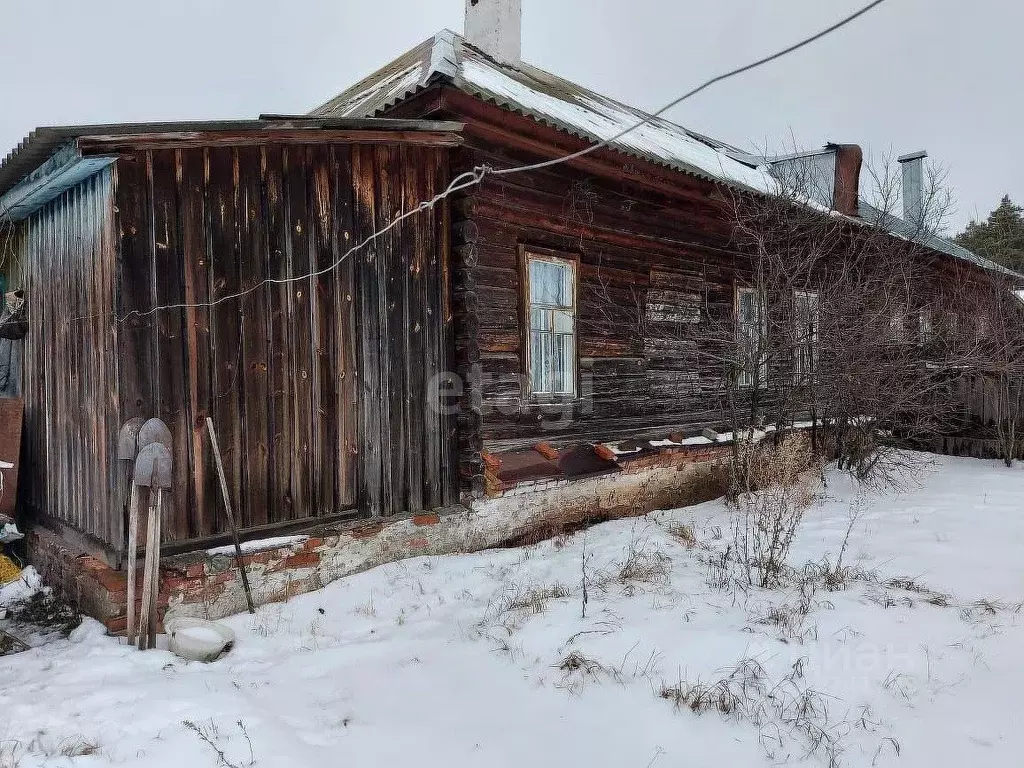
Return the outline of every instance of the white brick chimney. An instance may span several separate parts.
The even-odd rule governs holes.
[[[521,62],[521,36],[522,0],[466,0],[465,29],[465,37],[468,42],[501,63],[515,65]]]

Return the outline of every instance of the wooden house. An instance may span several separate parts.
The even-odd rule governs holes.
[[[724,424],[727,394],[721,362],[701,347],[708,323],[740,313],[751,263],[736,245],[734,194],[774,194],[791,168],[810,175],[813,203],[852,224],[881,216],[860,195],[862,152],[858,146],[830,144],[820,151],[768,160],[628,106],[519,60],[518,1],[467,2],[467,27],[474,40],[444,30],[311,112],[318,116],[383,116],[453,120],[464,123],[463,144],[453,152],[453,174],[487,166],[496,172],[452,199],[452,252],[459,376],[472,384],[460,416],[461,476],[480,478],[488,455],[507,468],[520,463],[515,454],[542,441],[559,447],[635,438],[661,440],[672,433],[699,443],[701,432]],[[921,248],[937,269],[1000,269],[996,265],[931,234]],[[688,324],[692,331],[666,341],[646,332],[662,323]],[[914,228],[893,216],[884,225],[905,242],[915,238]],[[921,177],[924,152],[901,159],[910,178]],[[565,289],[551,294],[550,280],[565,280]],[[558,333],[559,317],[571,334]]]
[[[221,615],[240,608],[237,589],[224,598],[223,567],[173,559],[225,543],[226,533],[204,422],[211,415],[224,451],[230,492],[247,540],[306,532],[302,551],[250,559],[269,574],[300,567],[306,589],[360,568],[412,553],[449,551],[511,540],[547,514],[584,519],[686,500],[681,464],[716,461],[724,446],[703,434],[724,422],[727,395],[720,366],[703,354],[701,332],[708,320],[742,311],[744,257],[735,247],[727,192],[769,193],[773,171],[763,159],[617,102],[519,61],[518,0],[467,0],[467,38],[443,31],[303,117],[269,117],[254,121],[39,129],[0,165],[0,209],[17,222],[20,281],[32,308],[24,358],[26,510],[70,552],[120,567],[124,551],[125,468],[116,461],[114,437],[127,418],[161,416],[175,437],[175,479],[164,527],[171,604]],[[859,214],[860,149],[831,144],[812,158],[828,208],[854,221]],[[651,444],[631,463],[600,445],[632,439],[668,443],[667,474],[655,475]],[[676,343],[652,343],[626,316],[691,327]],[[88,608],[116,627],[118,590],[77,569],[77,590],[89,577],[105,591]],[[939,261],[990,268],[970,253],[937,239],[927,244]],[[498,172],[445,197],[451,180],[485,166]],[[68,560],[36,542],[38,560]],[[623,471],[643,481],[597,480]]]

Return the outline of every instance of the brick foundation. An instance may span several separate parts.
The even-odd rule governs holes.
[[[583,523],[642,514],[657,509],[679,507],[717,497],[722,492],[730,447],[718,445],[698,448],[674,448],[635,458],[619,457],[620,471],[591,478],[533,481],[493,491],[491,496],[473,503],[472,509],[461,508],[375,522],[351,523],[247,554],[243,558],[257,605],[274,602],[317,589],[338,578],[406,557],[476,551],[507,542],[544,538]],[[126,629],[127,578],[95,558],[70,551],[52,532],[36,529],[28,533],[29,559],[61,594],[116,633]],[[159,615],[187,615],[215,619],[246,610],[245,598],[233,555],[198,552],[161,560]]]

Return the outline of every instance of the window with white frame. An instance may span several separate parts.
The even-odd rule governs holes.
[[[818,358],[819,312],[819,295],[817,291],[795,290],[793,298],[794,345],[794,370],[796,384],[805,384],[809,383],[817,366]]]
[[[528,369],[532,394],[543,396],[576,396],[576,341],[575,337],[576,297],[575,263],[569,260],[527,253],[527,291],[529,306],[529,328]]]
[[[893,341],[899,344],[908,343],[909,337],[907,326],[908,314],[908,309],[904,304],[899,304],[894,307],[890,322],[891,337]]]
[[[922,308],[918,315],[918,336],[920,344],[926,344],[932,341],[934,328],[933,319],[933,313],[931,308]]]
[[[767,379],[767,360],[765,338],[766,329],[763,308],[763,297],[754,289],[743,287],[737,287],[736,294],[737,343],[740,357],[740,370],[738,380],[739,385],[743,387],[752,387],[756,383],[763,386]]]

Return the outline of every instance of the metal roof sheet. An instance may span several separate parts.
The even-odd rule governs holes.
[[[736,148],[692,132],[672,122],[646,113],[525,63],[513,67],[500,64],[448,29],[431,38],[311,112],[320,116],[373,116],[443,77],[460,90],[593,142],[607,141],[644,120],[644,124],[609,144],[620,152],[710,180],[764,192],[773,184],[767,167],[760,160]]]
[[[924,231],[902,218],[885,212],[873,206],[862,198],[859,202],[860,218],[869,223],[887,230],[897,236],[917,243],[931,249],[974,264],[986,270],[1003,274],[1024,283],[1024,276],[1004,266],[979,255],[953,242],[930,231]]]

